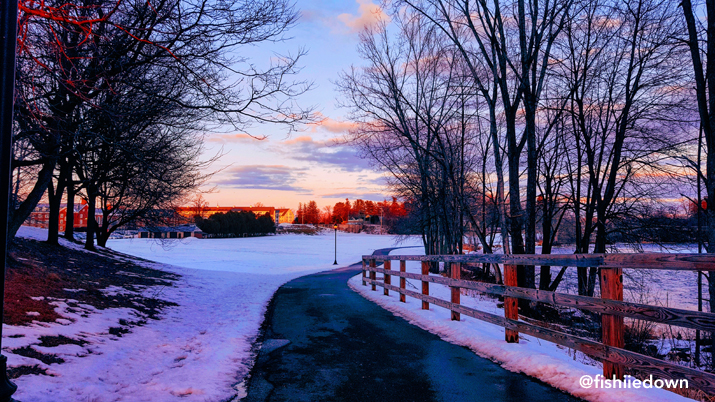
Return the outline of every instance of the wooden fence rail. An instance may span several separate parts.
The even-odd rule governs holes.
[[[431,304],[451,310],[451,319],[459,321],[461,314],[500,326],[505,328],[505,341],[519,342],[519,333],[523,333],[580,351],[603,361],[603,371],[606,378],[624,378],[624,368],[628,367],[660,379],[687,380],[690,388],[698,389],[715,396],[715,375],[630,351],[624,349],[624,318],[632,318],[715,333],[715,314],[681,309],[648,305],[623,301],[622,268],[647,269],[715,271],[715,254],[683,254],[641,253],[636,254],[542,255],[459,255],[437,256],[363,256],[363,285],[371,284],[372,290],[383,286],[385,296],[391,290],[399,293],[401,303],[408,296],[421,300],[423,309],[428,309]],[[601,297],[591,297],[516,287],[516,265],[537,265],[579,267],[600,267]],[[602,314],[602,343],[518,320],[518,298],[563,307],[576,308]],[[504,297],[504,317],[472,309],[460,304],[460,289],[470,289],[493,295]],[[464,263],[504,263],[504,285],[465,280],[461,280],[461,270]],[[429,282],[448,286],[451,290],[451,301],[443,300],[429,295]],[[430,263],[444,262],[450,277],[429,274]],[[421,261],[421,274],[406,272],[406,261]],[[421,293],[406,289],[406,279],[420,280],[422,284]],[[400,271],[391,270],[392,260],[400,260]],[[399,287],[392,285],[391,277],[400,277]],[[383,280],[379,282],[375,273],[383,273]],[[377,267],[378,260],[385,263],[384,268]]]

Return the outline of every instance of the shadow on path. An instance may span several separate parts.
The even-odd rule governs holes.
[[[571,401],[576,399],[524,375],[510,372],[462,347],[451,344],[430,333],[412,325],[352,291],[347,284],[348,279],[361,271],[359,263],[344,268],[306,276],[288,282],[276,292],[268,308],[261,336],[262,346],[248,382],[246,401],[483,401]],[[392,248],[377,250],[374,255],[388,255]]]

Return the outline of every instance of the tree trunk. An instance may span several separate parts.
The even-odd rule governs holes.
[[[596,235],[596,240],[594,246],[594,253],[606,253],[606,244],[607,236],[605,222],[605,209],[599,207],[597,212]],[[592,297],[595,291],[596,280],[599,275],[600,268],[596,267],[590,267],[586,292],[586,295]]]
[[[106,244],[111,234],[109,228],[104,227],[104,223],[102,227],[102,228],[98,230],[97,235],[97,245],[102,247],[106,247]]]
[[[27,197],[16,209],[9,211],[10,216],[9,219],[7,237],[8,241],[14,237],[21,226],[30,215],[40,201],[48,186],[52,178],[56,162],[55,159],[50,159],[44,163],[33,188]]]
[[[49,244],[58,245],[59,235],[59,223],[62,197],[64,193],[66,179],[64,171],[63,163],[60,163],[60,174],[58,178],[56,188],[51,180],[48,186],[49,213],[48,228],[48,237],[47,241]]]
[[[708,253],[715,253],[715,204],[710,200],[715,200],[715,139],[711,137],[707,144],[708,151],[706,164],[707,176],[706,184],[708,197],[706,213],[707,218],[706,223],[707,249]],[[715,273],[711,272],[707,275],[708,281],[708,288],[710,312],[715,312]],[[711,65],[715,65],[715,59]],[[712,128],[715,124],[711,124]],[[715,43],[712,47],[715,48]],[[709,82],[715,82],[714,80]]]
[[[97,189],[92,185],[87,186],[88,203],[87,226],[86,238],[85,245],[85,249],[90,250],[95,250],[94,241],[96,230],[97,224],[95,219],[96,207]]]
[[[551,226],[552,222],[551,217],[547,210],[546,204],[546,200],[544,200],[544,206],[543,226],[542,230],[543,234],[542,254],[551,254],[552,249],[551,236]],[[539,290],[549,290],[551,287],[551,266],[541,266],[540,273]]]
[[[691,0],[683,0],[681,4],[688,31],[688,44],[694,69],[698,110],[702,128],[705,135],[707,151],[706,168],[706,187],[708,198],[706,213],[706,237],[707,241],[706,248],[708,253],[715,253],[715,209],[712,204],[715,199],[715,70],[715,21],[715,1],[711,0],[706,1],[707,40],[706,45],[705,64],[701,60],[701,51],[699,37],[699,31],[693,11]],[[707,275],[708,281],[709,304],[710,312],[715,312],[715,275]],[[703,73],[704,65],[706,74]]]
[[[530,90],[526,90],[524,102],[526,118],[526,127],[525,134],[527,138],[527,179],[525,221],[525,254],[535,254],[536,238],[536,197],[537,187],[536,183],[537,177],[536,129],[536,100],[534,95]],[[535,288],[535,266],[526,266],[524,269],[524,286],[530,288]],[[528,72],[524,71],[525,86],[529,88],[528,76]]]
[[[75,192],[74,183],[72,179],[72,170],[71,164],[68,168],[69,174],[69,178],[67,182],[67,201],[65,221],[65,226],[64,237],[70,241],[74,241],[74,202]]]

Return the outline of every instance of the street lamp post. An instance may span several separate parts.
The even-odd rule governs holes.
[[[335,238],[335,257],[333,265],[338,265],[337,260],[337,228],[338,228],[337,224],[334,224]]]
[[[0,274],[0,348],[2,336],[2,321],[6,264],[7,252],[7,234],[10,190],[12,151],[12,129],[14,98],[16,41],[17,35],[17,20],[18,2],[13,0],[3,0],[0,5],[0,249],[0,256],[3,260],[3,270]],[[12,396],[18,387],[7,379],[7,358],[0,354],[0,402],[13,401]]]

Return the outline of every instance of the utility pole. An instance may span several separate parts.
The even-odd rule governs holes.
[[[18,3],[14,0],[3,0],[0,4],[0,134],[0,231],[0,245],[3,262],[3,271],[0,277],[0,349],[2,338],[2,317],[4,306],[5,273],[7,269],[7,258],[9,203],[11,192],[12,135],[15,79],[15,69]],[[7,358],[0,354],[0,402],[8,402],[13,400],[12,396],[17,389],[16,385],[7,379]]]

